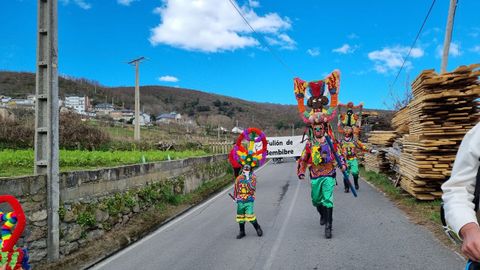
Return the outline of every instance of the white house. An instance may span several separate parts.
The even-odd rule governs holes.
[[[141,113],[140,116],[140,123],[139,121],[140,126],[144,126],[150,124],[151,122],[151,117],[150,115],[145,113]],[[134,125],[136,124],[136,120],[134,117],[132,124]]]
[[[182,120],[182,115],[175,112],[172,112],[167,114],[162,114],[157,117],[156,120],[157,123],[163,123],[178,122]]]
[[[82,97],[76,96],[67,96],[64,101],[65,107],[70,108],[74,110],[78,113],[80,114],[84,114],[88,109],[89,105],[89,100],[87,96]]]
[[[108,103],[101,103],[96,105],[95,106],[95,110],[97,113],[97,115],[109,115],[110,112],[114,111],[114,106],[112,104]]]

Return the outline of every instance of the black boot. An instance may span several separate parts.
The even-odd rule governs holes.
[[[256,220],[252,222],[252,224],[254,227],[256,231],[258,236],[261,237],[263,235],[263,231],[257,221],[258,220]]]
[[[355,188],[357,191],[359,189],[358,178],[360,177],[357,175],[353,175]]]
[[[320,225],[325,225],[326,221],[326,217],[325,208],[323,205],[318,205],[316,208],[320,215]]]
[[[348,182],[344,179],[344,193],[349,193],[349,186]]]
[[[245,235],[245,223],[239,223],[239,227],[240,229],[239,233],[236,237],[237,239],[241,239],[241,238],[245,237],[246,233]]]
[[[329,239],[332,237],[332,216],[333,208],[325,208],[326,216],[325,236],[328,240]]]

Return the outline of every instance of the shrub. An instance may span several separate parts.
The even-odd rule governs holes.
[[[108,135],[100,129],[91,126],[81,121],[81,118],[76,114],[69,112],[61,114],[60,121],[60,126],[59,130],[60,134],[60,147],[68,149],[81,149],[94,150],[100,148],[101,145],[108,143],[111,141]]]

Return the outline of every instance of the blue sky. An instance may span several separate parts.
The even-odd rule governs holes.
[[[96,0],[59,0],[59,72],[66,75],[91,79],[107,86],[130,86],[134,84],[134,69],[125,63],[139,56],[150,58],[140,66],[140,85],[157,85],[176,86],[236,97],[252,101],[288,104],[295,104],[292,77],[297,76],[305,80],[319,80],[335,68],[342,72],[340,102],[364,102],[367,108],[387,108],[391,102],[390,85],[411,45],[431,4],[431,0],[352,1],[286,0],[235,0],[244,15],[261,37],[255,36],[227,0]],[[35,71],[37,0],[3,0],[0,4],[0,70]],[[407,80],[412,81],[424,69],[440,69],[440,50],[443,44],[449,0],[437,0],[419,40],[393,89],[393,94],[399,96],[404,92]],[[460,0],[457,10],[448,66],[449,71],[460,65],[480,62],[480,0]],[[263,44],[268,45],[286,65],[281,64]]]

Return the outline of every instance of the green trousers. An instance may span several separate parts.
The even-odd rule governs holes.
[[[350,172],[353,176],[358,177],[359,173],[358,165],[358,161],[355,157],[355,159],[349,160],[347,160],[347,175],[350,175]]]
[[[256,216],[254,212],[254,202],[237,202],[237,210],[236,221],[239,223],[245,223],[246,221],[250,222],[254,222],[256,220]]]
[[[311,179],[311,197],[313,206],[318,207],[316,206],[322,205],[328,208],[333,208],[333,194],[335,183],[335,178],[328,176],[326,177],[322,177]]]

